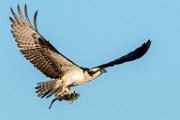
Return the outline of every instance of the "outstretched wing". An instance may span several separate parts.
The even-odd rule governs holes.
[[[18,12],[20,17],[18,17],[12,9],[11,7],[11,11],[15,19],[14,19],[10,17],[11,22],[12,22],[11,26],[13,30],[11,30],[12,33],[16,40],[18,47],[21,48],[21,52],[26,58],[28,60],[38,69],[44,74],[48,77],[53,78],[58,78],[64,74],[65,72],[71,68],[75,67],[79,67],[77,65],[68,59],[63,55],[56,50],[50,43],[41,36],[37,29],[36,21],[37,19],[37,10],[34,16],[34,28],[29,20],[26,4],[24,9],[25,15],[25,19],[18,4]]]
[[[133,51],[129,53],[128,54],[121,57],[117,59],[112,61],[105,64],[103,64],[96,67],[105,68],[110,67],[115,65],[120,64],[131,61],[135,60],[143,56],[148,50],[151,44],[151,42],[149,39],[148,41],[140,46],[140,47]]]

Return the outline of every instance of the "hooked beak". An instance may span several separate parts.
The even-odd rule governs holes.
[[[107,73],[107,70],[106,69],[102,69],[103,74],[104,73]]]

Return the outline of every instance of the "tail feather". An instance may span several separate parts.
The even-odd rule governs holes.
[[[35,92],[39,95],[36,96],[43,98],[45,97],[48,98],[50,97],[58,91],[60,91],[58,90],[62,88],[55,88],[57,80],[53,80],[49,81],[37,83],[38,86],[34,88],[38,90]]]
[[[55,89],[49,92],[46,97],[47,98],[51,97],[53,94],[57,93],[62,91],[62,88],[58,88],[60,89]]]

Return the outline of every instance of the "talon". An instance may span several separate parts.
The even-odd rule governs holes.
[[[68,93],[70,98],[72,98],[75,93],[75,91],[73,90]]]
[[[64,94],[65,93],[60,93],[58,94],[57,95],[58,98],[63,98]]]
[[[69,94],[75,94],[75,91],[73,90],[69,92],[71,93]]]
[[[74,89],[73,91],[72,91],[74,95],[75,93]]]

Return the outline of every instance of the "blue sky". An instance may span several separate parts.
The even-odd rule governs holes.
[[[122,120],[180,120],[180,73],[180,53],[180,0],[174,0],[112,0],[63,0],[39,1],[5,0],[0,3],[0,51],[1,55],[0,64],[0,73],[1,77],[0,92],[1,99],[0,102],[0,119],[7,120],[35,120],[40,119],[47,120],[51,119],[82,120],[111,120],[115,119]],[[48,40],[61,52],[67,57],[79,65],[87,67],[92,67],[110,61],[135,49],[148,40],[152,39],[152,46],[146,55],[139,60],[131,62],[107,69],[108,72],[97,79],[87,84],[75,87],[72,89],[81,94],[81,98],[70,105],[66,102],[56,102],[50,111],[48,107],[52,99],[41,99],[36,96],[34,88],[37,82],[50,80],[30,64],[21,54],[10,32],[10,25],[9,16],[12,16],[10,12],[10,6],[17,12],[17,3],[23,8],[25,3],[27,4],[30,19],[32,20],[35,10],[39,10],[38,19],[38,28],[41,34]]]

